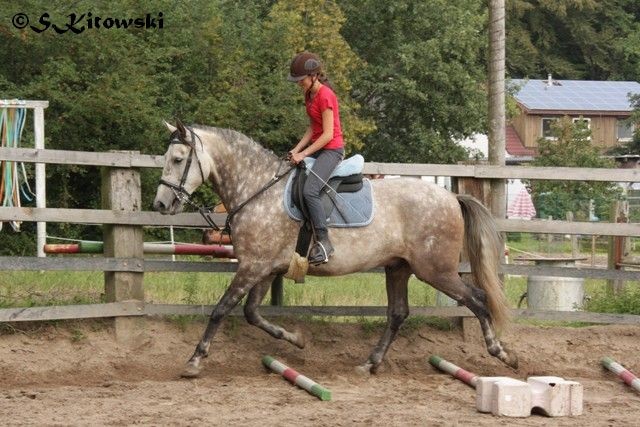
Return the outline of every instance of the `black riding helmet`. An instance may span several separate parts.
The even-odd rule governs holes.
[[[322,70],[322,65],[319,57],[311,52],[303,52],[296,55],[291,62],[288,80],[292,82],[297,82],[309,75],[319,74]]]

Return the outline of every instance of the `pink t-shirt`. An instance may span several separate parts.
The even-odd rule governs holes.
[[[309,117],[312,131],[311,142],[315,141],[323,134],[322,119],[322,113],[327,109],[331,109],[333,113],[333,138],[322,148],[327,149],[338,149],[343,147],[344,145],[339,114],[338,100],[334,92],[328,86],[322,85],[314,97],[310,100],[306,101],[306,110]]]

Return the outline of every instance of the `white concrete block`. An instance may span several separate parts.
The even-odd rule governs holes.
[[[476,387],[476,402],[477,410],[481,412],[490,413],[491,411],[491,406],[493,398],[493,384],[499,381],[504,380],[508,380],[512,378],[506,377],[478,377]]]
[[[574,416],[581,415],[583,411],[583,388],[580,383],[573,381],[567,381],[560,377],[548,376],[540,376],[538,377],[529,377],[526,382],[531,386],[532,400],[532,407],[540,408],[545,414],[552,417],[561,416]]]
[[[532,398],[531,387],[528,383],[514,379],[509,378],[494,383],[492,387],[492,394],[491,411],[493,415],[513,417],[527,417],[531,414],[532,402]]]

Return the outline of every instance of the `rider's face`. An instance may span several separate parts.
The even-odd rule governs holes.
[[[313,81],[312,76],[307,75],[303,79],[298,81],[298,84],[302,91],[306,93],[311,87],[313,85]]]

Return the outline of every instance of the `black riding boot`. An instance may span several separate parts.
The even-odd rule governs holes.
[[[327,230],[316,230],[316,243],[313,245],[309,254],[308,260],[311,265],[319,265],[328,262],[329,258],[333,253],[334,249],[329,239]]]

